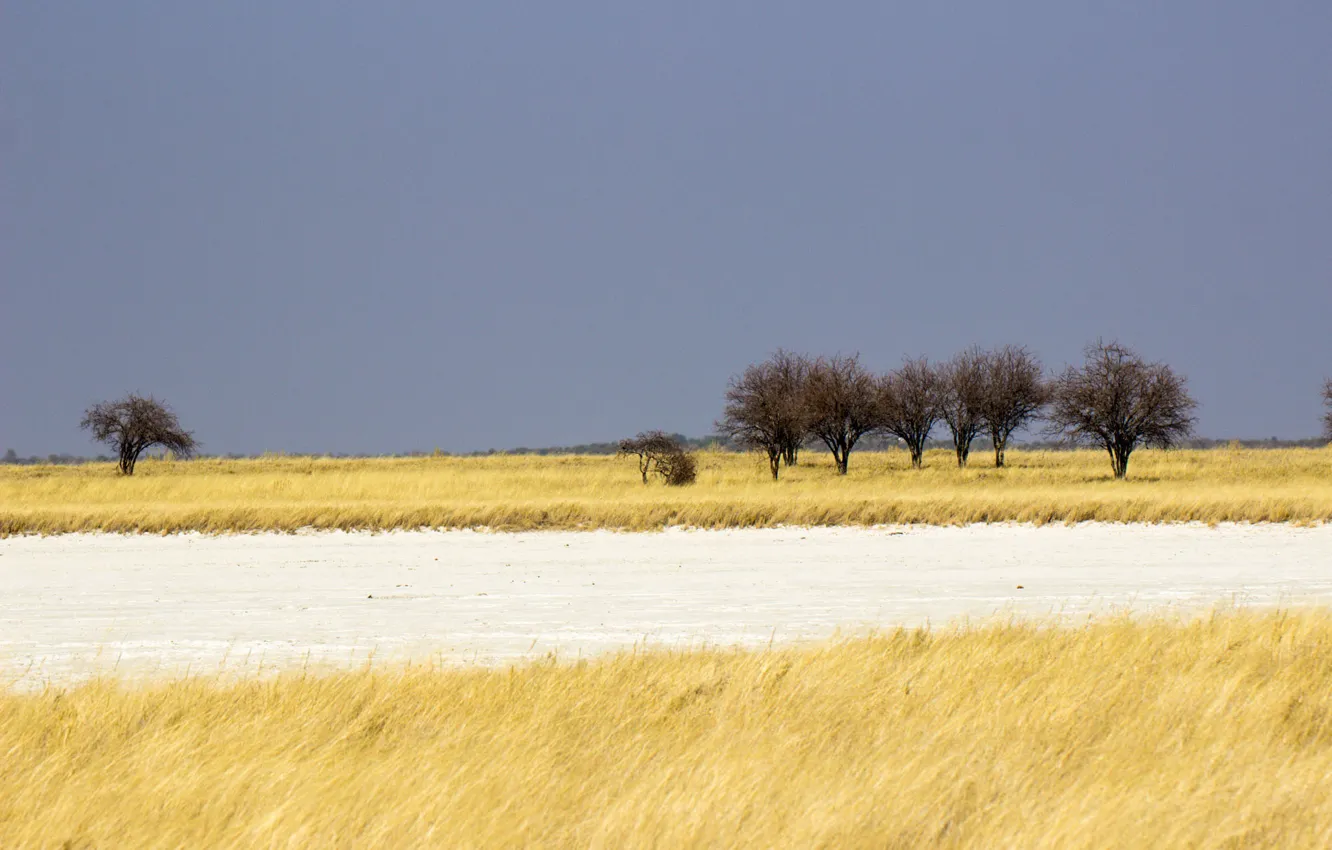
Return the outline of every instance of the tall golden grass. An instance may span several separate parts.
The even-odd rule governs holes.
[[[937,631],[905,631],[798,649],[629,654],[574,664],[547,662],[505,670],[398,668],[232,682],[192,679],[135,688],[106,681],[36,694],[0,694],[0,847],[888,847],[1211,848],[1332,846],[1332,612],[1310,610],[1291,613],[1228,612],[1193,621],[1111,619],[1071,628],[1015,623]]]
[[[295,530],[301,528],[373,529],[486,527],[503,530],[605,528],[648,530],[674,525],[702,527],[916,523],[1131,521],[1250,521],[1317,522],[1332,520],[1332,449],[1141,451],[1133,456],[1128,482],[1112,481],[1108,459],[1100,452],[1011,452],[1008,469],[997,469],[982,455],[967,470],[958,470],[948,451],[929,452],[926,470],[910,470],[905,452],[855,453],[846,479],[834,475],[827,453],[809,451],[774,484],[757,455],[702,452],[698,483],[688,487],[642,486],[633,462],[604,456],[512,456],[362,460],[295,458],[143,462],[132,479],[117,476],[113,465],[0,467],[0,534],[99,531],[135,532]]]

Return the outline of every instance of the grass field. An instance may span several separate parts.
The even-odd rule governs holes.
[[[698,483],[683,489],[641,484],[633,461],[602,456],[522,456],[353,460],[279,457],[253,460],[144,461],[132,478],[119,477],[110,463],[79,466],[0,466],[0,535],[102,530],[131,532],[296,530],[303,527],[353,529],[442,528],[651,530],[673,525],[717,528],[788,524],[847,525],[915,523],[1130,521],[1264,521],[1315,522],[1332,520],[1332,449],[1216,450],[1199,451],[1141,451],[1133,456],[1128,482],[1113,481],[1103,452],[1010,452],[1009,468],[995,469],[983,454],[966,470],[957,470],[948,451],[930,452],[925,470],[909,470],[905,452],[856,453],[847,478],[835,476],[826,452],[809,451],[775,483],[768,478],[763,459],[753,455],[702,452]]]
[[[1324,610],[1280,613],[1225,612],[1191,622],[1104,620],[1075,628],[1043,628],[1021,623],[928,632],[904,631],[810,648],[629,654],[575,664],[546,662],[505,670],[396,668],[227,682],[195,679],[134,687],[103,682],[37,694],[0,693],[0,847],[81,847],[732,846],[775,847],[1332,847],[1332,615]]]

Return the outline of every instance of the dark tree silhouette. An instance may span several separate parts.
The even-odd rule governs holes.
[[[878,388],[874,377],[860,365],[858,355],[844,356],[838,355],[830,358],[820,358],[810,364],[804,396],[807,432],[822,441],[832,453],[838,473],[845,475],[848,468],[849,454],[862,436],[876,428],[879,422]]]
[[[695,483],[697,475],[697,468],[696,461],[693,455],[682,446],[679,451],[663,455],[657,462],[657,470],[667,486],[682,486]]]
[[[768,361],[771,373],[777,389],[784,399],[785,419],[782,450],[784,462],[787,467],[797,465],[799,451],[808,437],[804,398],[811,362],[807,356],[779,349]]]
[[[922,469],[925,445],[940,416],[940,403],[941,377],[938,369],[923,357],[905,361],[900,369],[882,377],[880,384],[880,427],[905,442],[909,451],[913,468]]]
[[[671,455],[683,453],[684,448],[676,439],[659,430],[638,433],[635,437],[619,440],[617,455],[622,456],[636,456],[643,484],[648,484],[648,476],[654,466],[658,466],[661,459]]]
[[[716,424],[719,431],[745,447],[763,451],[767,456],[773,480],[777,480],[782,459],[789,466],[796,463],[798,450],[806,435],[806,420],[804,402],[805,383],[809,369],[809,362],[803,357],[780,350],[767,361],[747,367],[741,375],[731,379],[726,394],[726,404],[722,419]]]
[[[692,483],[696,477],[696,464],[693,457],[679,440],[658,430],[654,430],[621,440],[618,444],[617,456],[636,456],[643,484],[647,484],[649,473],[655,471],[669,485],[675,486]]]
[[[1100,445],[1110,454],[1115,478],[1125,479],[1130,455],[1140,445],[1170,448],[1191,434],[1196,420],[1192,415],[1197,405],[1187,392],[1186,379],[1163,364],[1146,362],[1131,350],[1117,343],[1098,343],[1086,348],[1084,366],[1070,367],[1053,382],[1050,430],[1073,442]]]
[[[1039,359],[1022,346],[1003,346],[988,354],[986,360],[985,388],[980,411],[981,418],[993,444],[996,468],[1004,468],[1007,443],[1013,433],[1037,420],[1048,403],[1050,388],[1043,378],[1043,368]]]
[[[1324,428],[1324,436],[1330,442],[1332,442],[1332,379],[1328,379],[1325,383],[1322,394],[1325,407],[1327,408],[1323,418]]]
[[[952,437],[959,469],[967,465],[971,444],[982,431],[985,424],[983,417],[989,373],[989,355],[975,346],[956,355],[948,362],[938,367],[939,377],[939,417],[947,426]]]
[[[142,453],[149,448],[159,446],[182,458],[193,457],[199,446],[191,432],[185,431],[168,405],[150,396],[144,397],[131,393],[126,399],[96,403],[87,410],[80,424],[81,428],[90,431],[93,440],[108,445],[116,451],[120,473],[131,476]]]

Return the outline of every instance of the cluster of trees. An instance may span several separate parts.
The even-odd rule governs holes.
[[[658,430],[640,433],[634,437],[619,441],[617,454],[621,456],[631,456],[636,458],[643,483],[647,485],[650,474],[657,473],[668,486],[681,486],[694,483],[697,474],[696,461],[685,443],[676,437]]]
[[[939,364],[923,358],[905,360],[900,369],[878,376],[862,366],[857,355],[812,358],[782,350],[731,379],[718,431],[741,447],[765,452],[774,481],[783,465],[796,465],[802,447],[821,442],[832,453],[837,472],[846,474],[852,449],[868,434],[895,436],[909,451],[913,467],[920,468],[930,436],[941,424],[951,437],[959,468],[967,465],[972,444],[979,436],[989,437],[998,467],[1004,467],[1006,448],[1013,433],[1044,419],[1046,433],[1069,443],[1098,446],[1108,451],[1115,478],[1126,478],[1130,455],[1138,446],[1173,447],[1192,435],[1197,404],[1187,391],[1186,379],[1164,364],[1146,361],[1123,344],[1098,342],[1084,349],[1084,363],[1047,378],[1039,358],[1022,346],[1006,346],[991,351],[972,347]],[[165,402],[133,393],[122,400],[95,403],[85,413],[79,426],[115,451],[120,472],[131,476],[143,452],[156,446],[183,460],[198,454],[199,443]],[[684,437],[651,430],[618,442],[617,454],[636,457],[644,484],[653,472],[673,486],[696,480],[696,462]],[[1332,442],[1332,378],[1322,387],[1324,437]],[[24,463],[11,448],[0,463]]]
[[[991,350],[971,348],[940,364],[924,358],[906,359],[899,369],[879,376],[864,368],[856,355],[815,358],[780,350],[766,361],[750,366],[728,383],[725,409],[717,428],[743,446],[765,452],[775,481],[783,464],[795,465],[800,447],[821,442],[832,453],[837,472],[846,474],[851,451],[865,435],[875,433],[895,436],[908,449],[913,467],[921,468],[927,440],[941,424],[950,434],[959,467],[967,465],[972,443],[982,434],[991,440],[998,468],[1004,466],[1006,446],[1014,433],[1044,419],[1047,431],[1071,443],[1098,445],[1109,453],[1116,478],[1126,478],[1129,456],[1140,445],[1172,447],[1192,433],[1196,403],[1187,392],[1186,380],[1165,364],[1149,362],[1119,343],[1096,343],[1085,349],[1085,362],[1048,378],[1038,357],[1020,345]]]

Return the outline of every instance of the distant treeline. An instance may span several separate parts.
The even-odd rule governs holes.
[[[359,459],[379,458],[460,457],[480,457],[502,455],[615,455],[618,449],[617,442],[595,442],[568,446],[522,447],[459,453],[440,451],[418,451],[376,454],[338,453],[319,453],[311,454],[266,452],[258,454],[230,453],[222,455],[198,455],[199,458],[239,460],[273,457],[309,457]],[[1184,441],[1180,448],[1199,449],[1234,448],[1257,449],[1320,448],[1328,444],[1323,438],[1282,439],[1271,437],[1264,439],[1231,439],[1197,438]],[[67,454],[21,456],[10,448],[0,458],[0,465],[75,465],[112,462],[116,459],[105,455],[83,456]],[[673,433],[674,438],[691,448],[727,451],[741,451],[740,447],[722,434],[693,438]],[[1067,451],[1076,448],[1063,441],[1028,441],[1017,444],[1021,449],[1035,451]],[[862,444],[866,451],[882,451],[902,448],[899,441],[893,438],[867,437]],[[936,438],[927,444],[930,449],[953,449],[952,442]],[[975,445],[980,452],[993,449],[986,438],[978,438]]]

